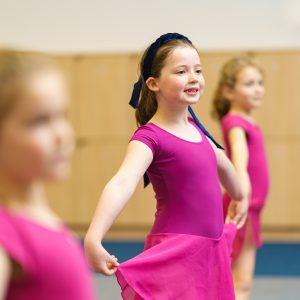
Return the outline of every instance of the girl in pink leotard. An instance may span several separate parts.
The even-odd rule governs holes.
[[[199,54],[188,38],[175,33],[162,35],[145,52],[141,62],[141,76],[135,86],[130,104],[137,109],[136,114],[139,127],[131,138],[124,161],[117,173],[106,186],[102,194],[92,222],[85,240],[86,252],[95,270],[107,274],[116,273],[124,299],[168,300],[181,299],[223,299],[229,300],[234,299],[233,285],[230,264],[230,245],[234,235],[236,226],[240,227],[246,218],[247,208],[247,200],[240,187],[237,176],[231,163],[215,141],[195,116],[190,106],[198,101],[204,90],[204,81]],[[154,224],[146,240],[145,251],[136,257],[119,265],[116,258],[107,253],[101,245],[102,239],[116,217],[125,205],[146,171],[145,184],[149,178],[156,195],[157,206]],[[236,224],[229,224],[224,228],[223,220],[222,195],[219,182],[219,178],[234,200],[230,212],[230,222]],[[189,110],[193,118],[188,117]]]
[[[269,188],[269,175],[262,133],[259,127],[251,115],[252,110],[261,105],[261,100],[264,94],[263,77],[261,68],[250,59],[245,57],[235,58],[227,62],[222,69],[214,100],[214,110],[215,114],[221,122],[222,130],[228,156],[232,161],[236,169],[245,191],[249,198],[249,212],[246,224],[239,230],[234,241],[233,260],[233,264],[236,292],[237,299],[249,299],[250,288],[254,271],[256,250],[262,243],[260,231],[260,214],[266,200]],[[224,199],[224,207],[226,212],[230,202],[230,196],[225,192]]]
[[[68,173],[70,160],[74,146],[72,129],[66,117],[68,99],[63,80],[60,73],[50,60],[43,55],[9,50],[0,50],[0,299],[13,300],[89,300],[95,299],[92,287],[92,278],[79,240],[74,238],[59,218],[49,207],[44,189],[43,181],[51,181],[64,179]]]

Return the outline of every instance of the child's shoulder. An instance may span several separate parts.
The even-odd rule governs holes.
[[[12,227],[13,225],[13,219],[10,212],[8,212],[8,210],[2,206],[0,206],[0,225],[1,231],[0,229],[0,234],[3,233],[4,230],[2,229],[8,229]]]
[[[152,150],[154,156],[155,155],[156,155],[158,151],[159,146],[159,132],[156,127],[153,123],[146,123],[148,124],[142,125],[137,129],[136,129],[134,133],[130,139],[130,143],[132,141],[137,141],[141,142],[145,144]]]
[[[159,133],[158,126],[157,126],[153,123],[149,122],[145,124],[138,127],[133,134],[132,138],[137,137],[147,137],[156,141],[158,140]]]
[[[239,127],[245,130],[245,131],[249,131],[250,130],[252,125],[249,120],[248,120],[244,117],[242,115],[231,113],[227,113],[221,120],[221,125],[224,131],[227,131],[234,127]]]
[[[223,122],[236,121],[246,122],[247,121],[246,118],[239,114],[235,113],[227,113],[226,115],[222,117],[221,121]]]
[[[155,132],[156,127],[154,123],[150,122],[147,123],[143,125],[141,125],[134,131],[137,132]]]
[[[18,233],[16,229],[18,227],[17,220],[14,215],[14,214],[10,212],[5,208],[1,206],[0,207],[0,244],[3,238],[4,239],[8,238],[11,239],[9,240],[18,239]]]
[[[25,254],[24,250],[22,246],[22,238],[18,232],[17,227],[16,220],[12,214],[2,207],[0,205],[0,247],[4,249],[5,252],[10,256],[14,258],[17,262],[21,261]]]

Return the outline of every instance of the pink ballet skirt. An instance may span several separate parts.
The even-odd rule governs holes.
[[[253,239],[256,248],[260,248],[263,244],[261,234],[261,225],[260,214],[265,204],[265,200],[259,200],[258,198],[250,199],[250,206],[248,212],[248,216],[246,221],[243,227],[238,230],[237,231],[235,238],[233,242],[232,256],[232,260],[234,263],[239,256],[245,241],[246,231],[247,226],[250,222],[250,226],[252,233]],[[231,200],[228,194],[224,194],[223,200],[224,206],[224,215],[226,217],[229,204]]]
[[[236,226],[233,224],[226,224],[220,238],[214,239],[196,235],[169,233],[153,234],[149,234],[146,240],[144,252],[133,258],[119,265],[116,275],[122,291],[122,297],[126,300],[136,300],[140,299],[149,300],[217,300],[230,300],[235,299],[230,264],[231,249],[233,240],[236,233]]]

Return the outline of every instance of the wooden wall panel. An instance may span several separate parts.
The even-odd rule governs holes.
[[[263,100],[262,107],[255,111],[254,114],[264,133],[270,167],[271,177],[271,189],[267,206],[263,214],[263,226],[267,228],[277,228],[285,229],[294,228],[294,230],[300,229],[300,219],[298,215],[300,210],[299,198],[300,192],[296,172],[300,169],[299,146],[300,139],[299,135],[300,129],[298,122],[300,118],[300,103],[299,98],[300,90],[300,86],[298,82],[300,77],[300,51],[289,51],[285,52],[255,52],[250,54],[262,65],[266,75],[265,80],[266,94]],[[206,82],[206,88],[204,96],[195,107],[197,113],[205,125],[219,141],[222,141],[220,128],[218,123],[211,119],[210,114],[213,94],[221,68],[225,61],[237,55],[246,54],[242,52],[238,53],[200,53],[202,63]]]
[[[75,61],[73,57],[71,56],[55,56],[54,58],[58,66],[62,72],[66,81],[67,88],[69,93],[69,97],[70,101],[69,106],[68,116],[73,126],[74,126],[77,121],[76,118],[76,109],[74,95],[74,75]]]
[[[74,176],[74,172],[76,172],[73,167],[70,175],[68,179],[63,182],[57,183],[56,182],[48,183],[46,186],[46,190],[50,203],[51,207],[59,214],[64,221],[70,224],[73,224],[77,222],[77,215],[74,209],[74,189],[73,191],[74,183],[73,184]],[[71,122],[73,124],[76,122],[75,117],[75,109],[73,101],[73,83],[74,65],[74,61],[73,57],[69,56],[55,56],[54,58],[58,66],[61,70],[66,80],[67,88],[69,92],[70,98],[69,112],[68,115]],[[73,159],[73,165],[76,160],[76,153]]]
[[[270,168],[271,178],[271,188],[266,207],[263,213],[263,224],[268,227],[272,227],[277,228],[281,227],[286,228],[300,228],[300,220],[299,216],[300,208],[300,185],[298,181],[300,165],[299,155],[300,151],[300,139],[296,140],[285,139],[267,138],[266,141],[267,151]]]
[[[76,205],[77,219],[80,224],[88,224],[91,220],[92,215],[94,211],[101,192],[105,185],[117,170],[122,160],[124,153],[126,141],[116,142],[112,140],[107,140],[109,141],[94,143],[88,143],[78,149],[78,158],[76,162],[76,171],[75,178],[77,194],[76,195]]]
[[[74,159],[72,176],[64,183],[48,187],[52,205],[66,221],[74,226],[78,225],[87,228],[101,192],[105,184],[117,170],[123,158],[128,141],[135,129],[134,111],[128,104],[133,84],[137,79],[137,66],[140,55],[123,55],[97,55],[74,57],[58,57],[58,61],[69,80],[72,99],[70,117],[74,125],[77,139],[77,148]],[[271,189],[267,206],[263,213],[263,227],[279,229],[292,228],[300,230],[300,219],[298,215],[300,210],[300,186],[297,179],[300,166],[300,127],[298,123],[300,116],[300,87],[298,83],[300,76],[300,51],[268,51],[252,53],[265,69],[266,77],[265,81],[266,93],[262,107],[254,113],[264,133],[271,173]],[[221,134],[218,122],[213,120],[210,115],[213,95],[221,67],[228,59],[244,52],[200,53],[206,84],[204,96],[194,108],[200,119],[214,136],[221,142]],[[147,231],[153,222],[155,209],[155,201],[152,188],[143,189],[141,182],[132,198],[117,220],[113,228],[122,229],[122,236],[130,238],[132,231],[142,229]]]
[[[74,93],[76,113],[76,118],[75,129],[78,137],[91,138],[96,139],[100,137],[127,137],[134,124],[133,113],[129,108],[128,104],[131,92],[131,86],[133,69],[134,56],[124,55],[103,55],[105,56],[85,57],[77,57],[74,74]]]
[[[241,54],[237,52],[235,53],[230,52],[224,53],[200,53],[200,57],[203,69],[203,72],[205,80],[205,89],[204,94],[200,100],[193,108],[205,126],[218,141],[223,144],[219,123],[217,120],[212,119],[211,110],[212,112],[212,101],[214,93],[219,76],[219,74],[223,64],[229,59],[236,55]]]
[[[263,100],[263,106],[254,112],[258,121],[262,126],[266,135],[300,135],[300,127],[297,122],[300,117],[299,84],[300,72],[300,51],[292,51],[288,52],[251,52],[250,54],[260,63],[266,74],[265,79],[266,94]],[[227,60],[237,55],[248,54],[245,52],[229,52],[225,53],[200,53],[201,61],[203,65],[204,76],[206,80],[206,86],[204,95],[200,101],[195,107],[195,109],[205,124],[215,132],[219,131],[217,123],[213,121],[208,113],[211,111],[212,99],[221,68]]]
[[[100,143],[88,144],[82,147],[78,151],[79,153],[76,162],[75,186],[76,194],[74,196],[76,200],[75,207],[77,217],[77,221],[81,224],[88,224],[91,220],[94,211],[100,195],[105,185],[117,171],[124,157],[127,140],[107,140]],[[137,190],[125,209],[118,218],[116,222],[118,226],[145,224],[150,224],[153,218],[155,201],[151,187],[143,191],[142,181]]]
[[[61,182],[53,182],[46,184],[46,192],[51,206],[58,215],[62,218],[65,223],[72,224],[77,224],[79,220],[78,219],[78,214],[75,208],[76,204],[76,197],[75,199],[76,192],[76,188],[75,190],[76,185],[74,181],[76,172],[75,163],[77,159],[77,154],[76,151],[73,157],[73,161],[70,175],[67,179]]]
[[[299,96],[300,86],[299,82],[300,74],[300,51],[291,52],[259,53],[256,56],[266,73],[265,80],[266,93],[262,107],[257,112],[257,120],[263,127],[265,135],[282,135],[290,137],[295,136],[300,136],[300,128],[299,124],[300,114],[300,105]]]
[[[143,186],[143,181],[141,181],[138,186],[132,198],[125,209],[117,220],[116,224],[122,226],[126,224],[131,226],[140,226],[144,228],[150,228],[154,221],[155,207],[156,202],[154,192],[152,186],[150,185],[145,188]]]

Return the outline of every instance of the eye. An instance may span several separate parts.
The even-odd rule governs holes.
[[[184,70],[180,70],[176,72],[178,73],[177,74],[181,75],[185,74],[185,71]]]
[[[254,83],[252,80],[250,81],[248,81],[244,84],[247,86],[252,86]]]
[[[36,116],[32,119],[30,120],[29,125],[32,126],[46,125],[47,124],[50,122],[50,116],[49,116],[45,114],[46,115],[40,115]]]
[[[63,109],[57,113],[57,116],[60,118],[64,119],[68,119],[69,111],[67,109]]]
[[[202,74],[202,69],[197,69],[196,72],[198,74]]]

